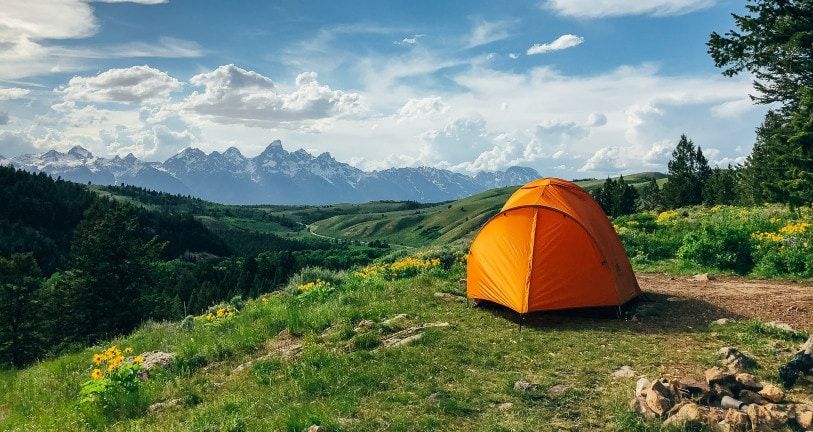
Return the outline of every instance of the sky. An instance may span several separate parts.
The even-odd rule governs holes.
[[[327,151],[338,159],[367,170],[407,166],[432,166],[467,173],[518,165],[532,167],[548,177],[579,178],[658,170],[662,171],[682,132],[701,147],[714,166],[738,162],[749,153],[765,107],[753,105],[748,95],[753,92],[750,76],[723,77],[705,50],[709,33],[733,28],[732,12],[742,13],[743,1],[701,0],[543,0],[500,2],[480,0],[450,1],[309,1],[103,0],[0,0],[0,156],[11,157],[80,145],[102,157],[132,153],[145,160],[163,161],[187,147],[220,152],[233,145],[248,157],[258,154],[273,140],[280,139],[287,150],[303,148],[315,154]]]

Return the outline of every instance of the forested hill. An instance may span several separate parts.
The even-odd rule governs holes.
[[[302,267],[314,265],[337,269],[368,262],[386,252],[384,245],[360,245],[353,242],[332,242],[302,233],[301,225],[258,209],[202,205],[199,216],[191,214],[187,205],[198,201],[123,188],[112,193],[38,174],[32,174],[9,167],[0,167],[0,342],[0,365],[22,366],[36,359],[131,331],[146,320],[180,319],[190,313],[197,313],[214,303],[237,296],[245,298],[275,290]],[[269,225],[283,227],[287,237],[262,229]],[[146,204],[127,195],[144,195],[155,202]],[[247,219],[251,226],[237,226]]]

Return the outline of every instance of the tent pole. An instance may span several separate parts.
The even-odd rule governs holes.
[[[618,319],[621,319],[622,317],[622,310],[620,305],[618,306],[617,307],[617,315]]]

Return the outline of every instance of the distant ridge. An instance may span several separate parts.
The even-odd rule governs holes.
[[[161,191],[195,196],[211,201],[229,204],[316,204],[355,203],[376,200],[410,200],[422,202],[436,202],[462,198],[496,187],[523,184],[541,176],[532,168],[515,166],[497,172],[479,172],[473,176],[430,167],[396,168],[374,171],[364,171],[335,159],[327,152],[314,156],[302,149],[291,152],[285,150],[279,140],[274,140],[261,154],[249,159],[233,146],[223,152],[214,151],[208,154],[197,148],[187,148],[164,162],[145,162],[130,154],[123,158],[117,156],[110,159],[99,157],[78,145],[64,153],[54,150],[35,155],[26,155],[10,159],[0,158],[0,164],[10,164],[18,168],[33,172],[44,172],[70,181],[107,185],[124,183]]]

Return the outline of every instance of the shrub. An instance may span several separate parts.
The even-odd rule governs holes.
[[[699,230],[686,234],[678,251],[678,256],[683,259],[695,262],[701,265],[714,267],[723,270],[732,270],[740,274],[747,274],[753,267],[752,245],[750,233],[741,226],[731,224],[703,223]]]
[[[347,273],[343,271],[337,271],[315,266],[308,266],[299,271],[298,273],[291,277],[288,283],[288,289],[297,289],[298,287],[308,283],[314,282],[318,280],[326,282],[334,286],[339,286],[347,279]]]

